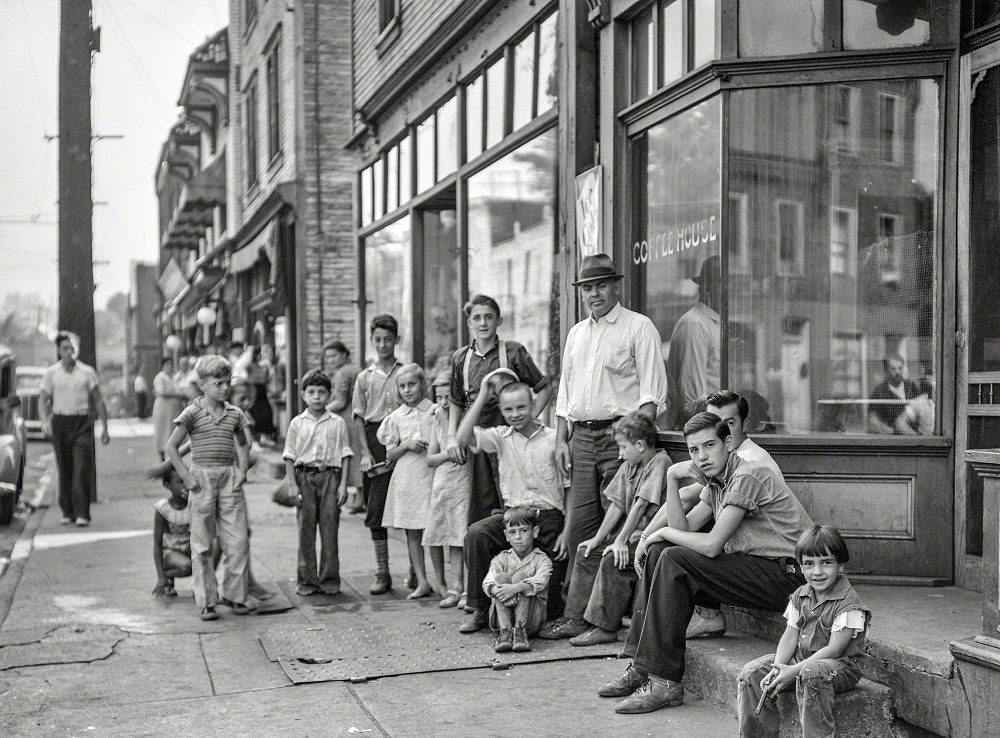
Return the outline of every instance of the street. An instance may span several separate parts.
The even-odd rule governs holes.
[[[396,587],[389,596],[370,598],[371,545],[360,517],[345,515],[340,530],[343,593],[335,597],[298,598],[294,593],[296,539],[294,511],[269,501],[276,482],[253,474],[246,490],[251,521],[254,574],[294,605],[286,613],[237,617],[223,607],[218,622],[201,622],[192,598],[189,580],[178,580],[179,598],[158,600],[149,595],[156,580],[151,559],[152,504],[164,491],[141,476],[152,457],[151,440],[135,422],[116,421],[110,446],[98,450],[100,504],[93,508],[93,526],[84,530],[60,527],[58,506],[39,509],[28,521],[0,583],[0,615],[8,612],[0,630],[0,735],[9,736],[251,735],[516,736],[698,735],[707,738],[735,736],[735,720],[689,693],[682,708],[637,716],[615,715],[612,701],[596,697],[597,686],[620,673],[625,663],[612,658],[581,658],[515,665],[507,669],[474,668],[402,674],[356,683],[337,681],[295,685],[261,647],[260,634],[272,629],[330,629],[374,625],[401,632],[425,624],[454,634],[454,645],[491,646],[490,634],[459,635],[455,630],[465,614],[437,608],[437,600],[405,601],[406,550],[400,535],[390,532],[390,558]],[[29,487],[44,477],[47,443],[31,442]]]

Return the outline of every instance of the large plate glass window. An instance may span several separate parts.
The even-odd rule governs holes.
[[[423,367],[432,368],[440,361],[444,365],[458,345],[457,308],[460,300],[459,259],[456,223],[456,213],[454,209],[426,210],[422,211],[423,243],[424,247],[423,260]]]
[[[413,336],[412,315],[412,288],[411,227],[410,216],[407,215],[366,237],[363,245],[365,261],[365,293],[367,301],[366,318],[369,322],[373,316],[380,313],[391,313],[399,322],[401,339],[396,352],[402,362],[412,361],[412,340]]]

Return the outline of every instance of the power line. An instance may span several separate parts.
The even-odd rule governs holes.
[[[107,15],[109,22],[114,29],[125,55],[140,81],[143,85],[153,102],[166,117],[170,114],[156,94],[156,86],[130,41],[121,24],[111,8],[110,3],[104,2],[102,6]]]
[[[192,46],[196,46],[197,42],[190,39],[174,28],[168,25],[131,0],[125,0],[126,3],[158,25],[186,43]]]

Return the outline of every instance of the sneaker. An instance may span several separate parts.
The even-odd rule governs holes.
[[[86,527],[90,525],[90,519],[82,517],[77,517],[74,524],[78,527]]]
[[[662,708],[680,706],[683,702],[684,691],[681,683],[652,677],[647,680],[629,696],[615,707],[616,712],[622,714],[636,714],[652,712]]]
[[[485,610],[481,609],[476,609],[470,617],[465,622],[460,625],[458,629],[460,633],[473,633],[478,631],[487,625],[488,618]]]
[[[207,607],[203,608],[200,616],[201,620],[206,621],[211,621],[218,620],[219,616],[215,609],[214,605],[213,607]]]
[[[74,522],[72,517],[68,516],[62,516],[60,520],[60,525],[69,525],[73,523]]]
[[[631,694],[643,684],[647,681],[647,675],[636,669],[631,662],[626,670],[618,677],[599,688],[598,695],[602,697],[626,697]]]
[[[701,610],[697,608],[686,630],[686,639],[719,637],[725,634],[726,630],[726,622],[725,617],[720,610]],[[708,614],[707,619],[702,613]]]
[[[298,596],[305,597],[317,594],[318,589],[315,585],[303,583],[298,583],[295,589],[295,592]]]
[[[499,653],[512,651],[514,648],[514,633],[509,629],[501,629],[498,634],[494,648],[495,652]]]
[[[568,618],[562,617],[544,624],[538,635],[540,638],[548,640],[555,640],[574,637],[586,632],[591,627],[585,620]]]
[[[513,632],[513,651],[518,652],[526,652],[531,650],[530,642],[527,637],[525,627],[515,625]]]
[[[569,639],[569,643],[574,646],[584,647],[617,642],[618,638],[617,632],[607,631],[601,628],[595,626],[581,634]]]
[[[384,594],[390,590],[392,586],[392,581],[391,576],[387,573],[376,573],[375,578],[369,589],[369,593],[373,595],[379,595]]]

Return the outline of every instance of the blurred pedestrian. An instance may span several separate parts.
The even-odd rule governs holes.
[[[173,373],[173,362],[171,358],[164,358],[161,363],[161,370],[153,377],[153,387],[154,399],[152,413],[154,436],[154,448],[162,461],[165,457],[165,450],[166,442],[172,432],[173,426],[172,421],[181,411],[186,403],[187,397],[176,384]]]

